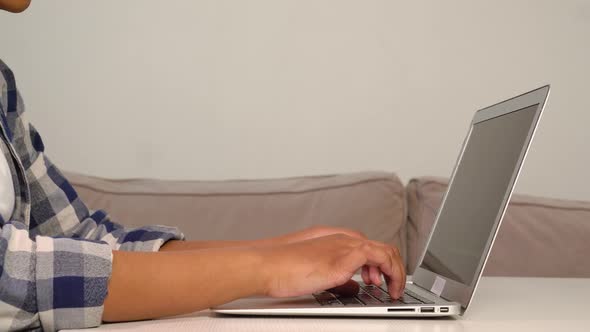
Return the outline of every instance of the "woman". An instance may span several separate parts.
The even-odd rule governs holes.
[[[2,93],[0,101],[0,268],[0,330],[37,329],[51,331],[59,329],[92,327],[104,322],[137,320],[189,313],[248,296],[261,295],[276,297],[296,296],[337,287],[336,291],[358,291],[358,285],[349,279],[361,267],[364,282],[381,285],[381,274],[385,277],[389,293],[396,299],[402,294],[405,283],[405,271],[397,248],[366,239],[362,234],[351,230],[326,227],[316,227],[279,237],[254,241],[183,241],[183,236],[177,229],[161,226],[127,230],[110,220],[106,212],[89,210],[63,175],[47,157],[40,136],[24,115],[24,108],[11,70],[0,60],[0,85]],[[0,9],[20,13],[28,7],[30,0],[0,0]]]

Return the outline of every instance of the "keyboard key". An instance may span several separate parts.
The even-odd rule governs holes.
[[[364,304],[369,305],[381,304],[382,302],[374,298],[368,294],[366,293],[359,293],[357,296],[358,299],[364,303]]]
[[[359,291],[359,295],[364,293],[369,294],[381,302],[389,304],[412,304],[433,303],[425,299],[423,300],[427,302],[424,302],[419,299],[408,294],[403,294],[401,298],[397,300],[392,299],[387,292],[381,288],[374,285],[369,285],[362,287]]]
[[[422,303],[427,304],[434,304],[434,302],[423,297],[411,291],[407,290],[406,289],[405,293],[416,299],[420,300]]]
[[[335,297],[332,293],[323,291],[325,292],[315,293],[313,295],[314,297],[319,300],[325,300],[334,299]]]
[[[320,305],[325,306],[342,306],[343,304],[337,299],[328,299],[326,300],[317,300]]]
[[[358,298],[352,297],[338,297],[338,300],[340,300],[340,302],[346,306],[347,305],[360,305],[364,304],[357,299]]]
[[[391,298],[388,298],[390,299],[384,301],[382,302],[386,304],[397,305],[402,305],[405,303],[399,300],[395,300]]]
[[[376,293],[370,293],[370,295],[371,295],[379,300],[383,302],[387,301],[391,301],[392,300],[390,296],[386,293],[384,292],[378,293],[374,292]]]
[[[323,291],[325,292],[315,293],[313,295],[321,306],[341,306],[343,305],[332,293]]]
[[[407,294],[404,294],[399,300],[403,302],[403,303],[410,304],[419,304],[423,303],[423,302]]]
[[[324,302],[323,303],[321,302],[319,303],[323,306],[342,306],[343,304],[342,302],[337,299],[332,299]]]

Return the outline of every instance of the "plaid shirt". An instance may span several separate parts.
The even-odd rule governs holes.
[[[9,164],[15,188],[16,201],[12,218],[0,221],[0,332],[25,329],[52,331],[61,329],[93,327],[100,324],[112,266],[112,250],[156,251],[169,239],[183,239],[183,235],[175,228],[156,226],[133,229],[126,229],[112,221],[104,211],[91,211],[81,200],[71,185],[44,153],[44,145],[38,133],[23,114],[24,106],[16,87],[13,75],[9,68],[0,60],[0,147]]]

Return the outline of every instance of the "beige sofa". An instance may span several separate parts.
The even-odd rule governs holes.
[[[413,271],[429,234],[435,214],[447,185],[446,179],[427,177],[412,179],[406,187],[395,174],[383,172],[365,172],[361,173],[264,180],[207,181],[170,181],[147,179],[111,180],[70,173],[65,174],[91,209],[105,209],[115,221],[130,227],[142,225],[163,224],[181,227],[188,239],[252,239],[276,235],[318,224],[349,227],[362,231],[371,238],[398,246],[406,262],[409,274]],[[590,277],[590,260],[586,256],[590,249],[590,202],[567,201],[514,194],[485,271],[489,275]]]

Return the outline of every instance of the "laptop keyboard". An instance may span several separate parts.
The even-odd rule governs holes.
[[[402,304],[433,304],[435,303],[409,290],[405,290],[403,295],[397,300],[392,299],[386,291],[379,287],[374,285],[361,285],[358,294],[355,296],[344,296],[325,291],[312,294],[321,306],[327,306],[371,305],[393,304],[391,305]]]

